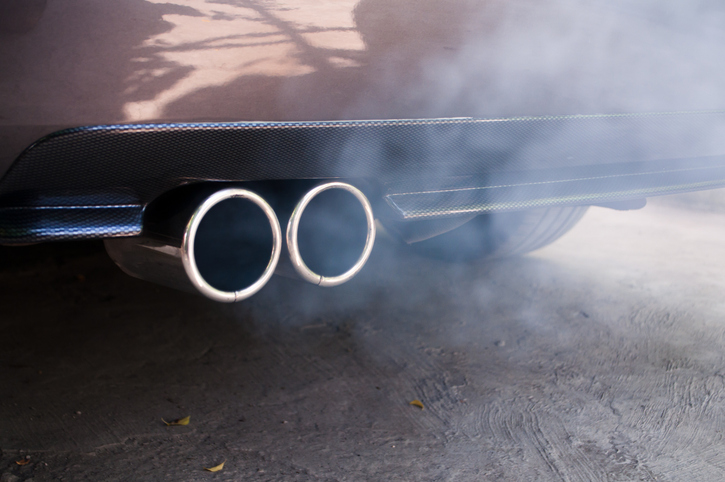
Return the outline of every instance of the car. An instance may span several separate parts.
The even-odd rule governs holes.
[[[259,291],[275,272],[332,287],[348,281],[363,268],[381,229],[422,254],[457,261],[525,253],[552,242],[571,229],[591,205],[627,210],[644,206],[648,197],[725,186],[725,68],[719,57],[725,40],[721,27],[725,12],[721,2],[703,0],[674,5],[646,0],[457,0],[449,2],[430,0],[121,0],[106,3],[92,0],[5,0],[0,9],[0,244],[9,245],[80,239],[103,239],[110,257],[128,274],[226,302],[240,301]]]

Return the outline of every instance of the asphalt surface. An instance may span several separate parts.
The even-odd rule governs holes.
[[[455,265],[425,259],[380,241],[365,272],[347,285],[327,290],[277,277],[254,298],[229,306],[131,279],[114,266],[97,243],[49,245],[0,249],[0,480],[331,480],[722,480],[725,476],[725,214],[689,210],[661,203],[626,213],[594,207],[574,230],[553,245],[523,258]],[[166,426],[163,421],[191,417],[187,426]],[[223,469],[213,474],[203,469],[223,462]],[[419,399],[424,409],[408,403]]]

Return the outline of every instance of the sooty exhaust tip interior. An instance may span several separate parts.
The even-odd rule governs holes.
[[[374,218],[371,205],[363,193],[352,185],[341,182],[334,181],[318,185],[306,193],[298,203],[290,218],[287,229],[287,246],[292,264],[297,273],[302,279],[320,286],[336,286],[349,280],[360,271],[368,259],[373,247],[376,232]]]
[[[231,188],[218,191],[207,198],[192,215],[186,229],[185,239],[182,247],[184,267],[193,285],[206,296],[217,301],[239,301],[253,295],[263,287],[274,273],[281,251],[281,229],[276,215],[270,205],[260,196],[244,189]]]
[[[197,228],[194,246],[194,254],[197,267],[203,279],[214,288],[221,291],[232,292],[239,291],[251,285],[263,275],[270,262],[274,244],[273,232],[265,214],[257,205],[243,198],[230,198],[220,202],[207,211]]]
[[[298,232],[298,243],[301,256],[310,270],[325,277],[335,277],[343,274],[353,267],[364,250],[367,238],[367,227],[365,210],[358,200],[349,192],[338,189],[331,189],[321,193],[311,200],[301,217]]]

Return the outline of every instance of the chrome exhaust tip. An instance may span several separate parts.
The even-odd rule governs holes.
[[[349,184],[342,182],[326,182],[315,187],[307,192],[296,205],[289,219],[286,234],[286,245],[291,263],[298,276],[304,280],[319,286],[330,287],[339,285],[348,281],[361,271],[372,251],[376,234],[375,222],[372,208],[367,198],[360,190]],[[326,203],[318,204],[321,195],[330,197]],[[361,224],[364,218],[364,230]]]
[[[195,291],[215,301],[226,302],[240,301],[257,293],[269,280],[277,267],[282,247],[281,228],[273,208],[258,194],[244,189],[228,188],[209,194],[199,204],[189,201],[189,206],[180,207],[171,203],[150,219],[142,237],[110,239],[105,240],[106,248],[110,256],[121,269],[132,276],[186,291]]]
[[[191,283],[201,294],[216,301],[229,302],[241,301],[257,293],[269,280],[274,273],[280,256],[282,238],[280,225],[273,209],[262,197],[248,190],[231,188],[219,191],[208,197],[192,215],[185,230],[180,250],[182,263]],[[238,273],[230,272],[234,268],[239,269],[238,263],[233,262],[220,272],[219,263],[224,261],[223,256],[219,256],[220,241],[234,242],[235,226],[233,222],[238,213],[220,213],[219,219],[211,220],[207,217],[214,208],[222,208],[221,204],[233,200],[242,200],[250,202],[260,209],[269,222],[272,238],[272,247],[271,254],[260,276],[250,273],[254,281],[250,284],[239,280]],[[220,227],[227,232],[220,232]]]

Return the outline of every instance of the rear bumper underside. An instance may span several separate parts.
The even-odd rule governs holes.
[[[13,244],[65,239],[86,239],[140,235],[145,207],[164,192],[188,184],[204,182],[278,181],[300,179],[364,179],[379,185],[387,214],[401,221],[568,205],[588,205],[640,199],[652,196],[725,186],[725,113],[718,112],[539,117],[504,119],[448,119],[328,122],[157,124],[96,126],[64,130],[42,138],[20,155],[0,182],[0,244]]]

